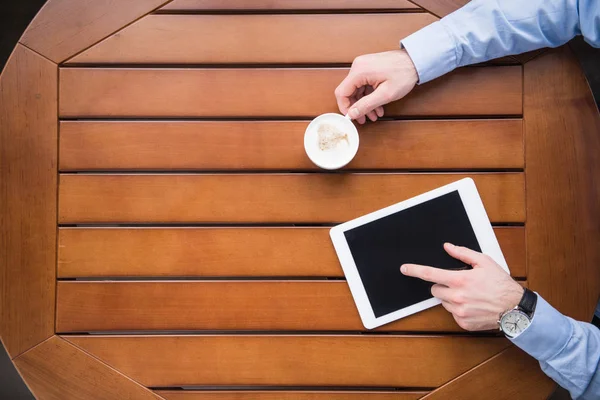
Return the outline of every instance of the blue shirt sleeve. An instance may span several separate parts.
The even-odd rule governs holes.
[[[600,47],[600,0],[473,0],[462,8],[402,40],[401,45],[406,49],[414,63],[419,76],[419,83],[425,83],[461,66],[482,62],[503,56],[517,54],[545,47],[558,47],[577,35],[583,35],[586,41],[596,47]]]
[[[569,391],[573,399],[600,399],[600,330],[591,324],[577,321],[563,315],[538,295],[538,299],[534,317],[530,326],[523,333],[511,340],[514,344],[538,360],[543,371],[556,382]]]

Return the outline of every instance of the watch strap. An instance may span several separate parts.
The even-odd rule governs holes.
[[[531,319],[535,311],[536,306],[537,302],[537,295],[529,289],[525,288],[521,300],[518,305],[518,308],[528,315]]]

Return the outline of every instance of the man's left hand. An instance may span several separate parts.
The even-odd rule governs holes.
[[[401,272],[405,275],[418,278],[435,283],[431,290],[432,295],[442,301],[443,307],[451,313],[460,327],[469,331],[488,330],[496,328],[499,315],[503,312],[517,306],[523,295],[524,290],[522,286],[511,278],[491,257],[464,247],[455,246],[446,242],[444,248],[449,255],[474,267],[469,270],[454,271],[413,264],[406,264],[401,266]]]

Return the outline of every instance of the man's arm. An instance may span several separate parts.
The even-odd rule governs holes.
[[[539,295],[534,318],[531,325],[520,335],[513,339],[513,343],[538,360],[543,371],[556,382],[569,391],[573,399],[598,399],[600,395],[600,330],[592,324],[576,321],[559,313]]]
[[[565,43],[575,36],[583,35],[586,41],[596,47],[600,47],[600,2],[595,0],[474,0],[465,6],[451,14],[409,36],[401,41],[411,58],[419,74],[419,82],[423,83],[436,78],[458,67],[481,62],[508,55],[518,54],[546,47],[556,47]]]
[[[356,59],[348,75],[335,91],[336,97],[340,111],[362,124],[368,119],[375,121],[384,114],[383,105],[401,98],[411,91],[415,84],[430,81],[458,67],[512,54],[516,54],[545,47],[556,47],[581,34],[592,45],[600,48],[600,0],[473,0],[464,7],[402,40],[403,49],[361,56]]]
[[[537,305],[531,324],[518,336],[511,340],[520,348],[538,360],[545,373],[570,392],[574,399],[600,399],[600,330],[593,325],[573,320],[557,311],[538,295]],[[523,289],[496,263],[490,257],[466,248],[445,244],[445,248],[448,254],[472,266],[473,270],[461,271],[452,271],[425,266],[413,265],[403,265],[400,270],[403,274],[436,283],[432,288],[432,295],[441,300],[443,307],[447,309],[462,328],[469,330],[485,330],[497,328],[497,321],[499,314],[516,306],[522,297]]]

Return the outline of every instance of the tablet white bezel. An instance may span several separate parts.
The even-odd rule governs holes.
[[[508,267],[474,182],[470,177],[458,181],[358,218],[334,227],[330,231],[331,238],[364,326],[368,329],[372,329],[423,310],[430,308],[441,303],[436,297],[412,305],[380,317],[375,316],[343,232],[436,198],[454,191],[458,191],[475,235],[483,253],[488,255],[509,273]]]

